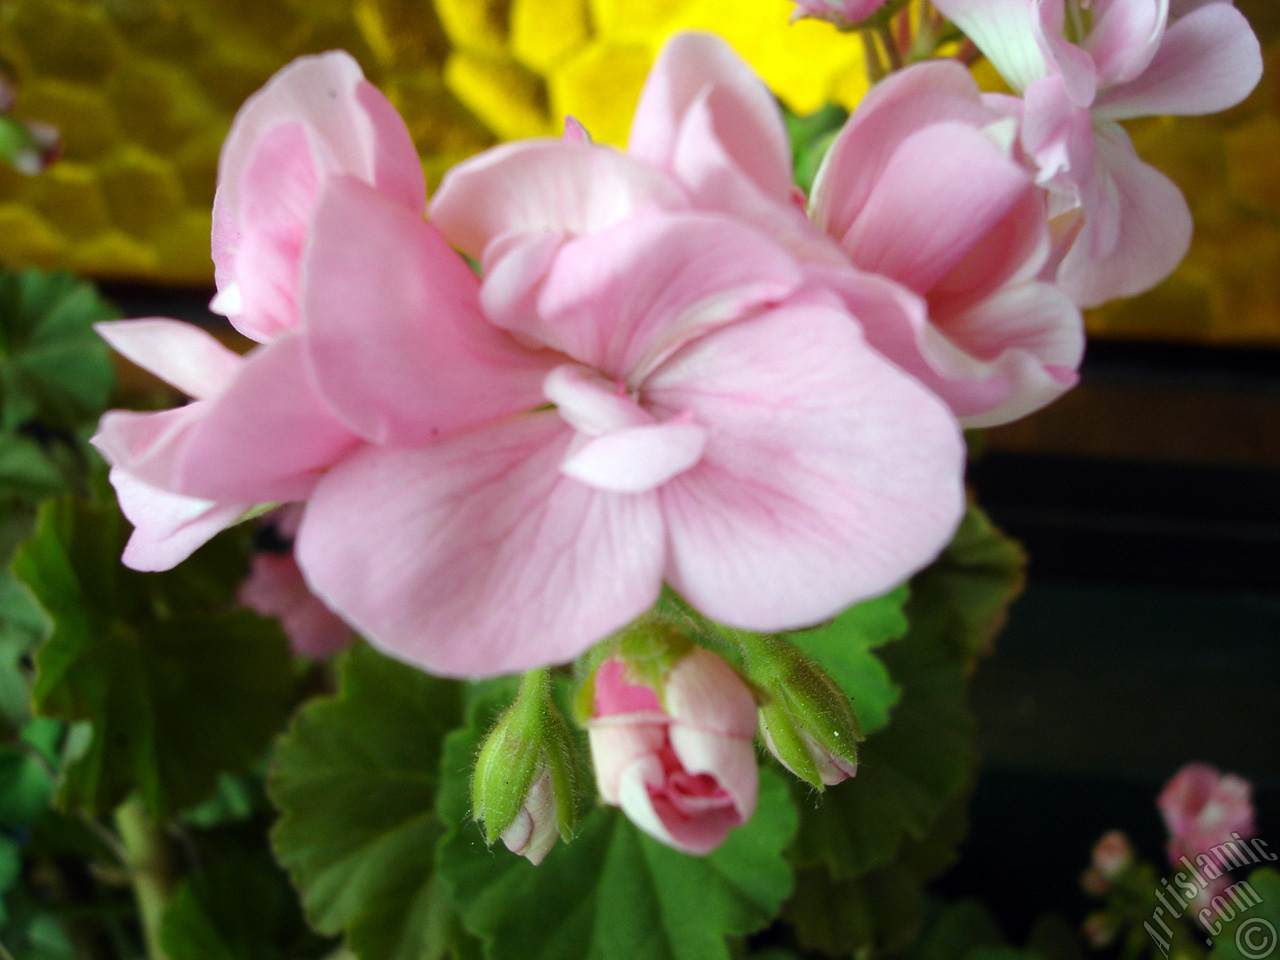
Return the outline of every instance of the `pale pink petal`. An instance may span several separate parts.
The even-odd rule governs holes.
[[[1080,312],[1065,294],[1051,284],[1031,282],[1009,288],[965,312],[938,322],[921,344],[930,369],[916,374],[946,401],[966,428],[988,427],[1010,422],[1044,407],[1076,384],[1085,341],[1083,323]],[[938,338],[960,348],[961,355],[943,350]],[[940,378],[934,371],[945,371],[946,379]]]
[[[1107,0],[1095,5],[1093,27],[1082,45],[1096,65],[1100,87],[1108,87],[1133,80],[1146,70],[1162,44],[1169,13],[1169,0]]]
[[[305,363],[304,347],[296,332],[287,332],[250,355],[236,379],[218,399],[201,402],[202,409],[183,440],[171,489],[184,494],[217,500],[259,503],[304,500],[321,472],[330,467],[356,446],[358,439],[336,419],[315,390]]]
[[[94,325],[95,331],[117,352],[133,363],[158,377],[194,399],[207,399],[220,393],[236,375],[243,363],[242,357],[226,347],[206,331],[191,324],[162,318],[101,322]]]
[[[648,756],[639,760],[624,772],[620,780],[618,803],[631,821],[640,829],[664,844],[693,855],[706,855],[723,842],[729,830],[741,823],[742,819],[729,800],[722,800],[716,808],[703,810],[692,816],[674,807],[665,794],[666,778],[658,757]]]
[[[556,405],[559,415],[578,432],[591,437],[627,428],[653,424],[656,420],[614,381],[609,381],[591,368],[575,364],[561,364],[547,375],[543,388],[545,399]]]
[[[331,470],[317,487],[309,503],[297,544],[298,559],[314,590],[335,610],[387,653],[446,676],[489,676],[568,660],[649,608],[658,596],[665,545],[663,525],[655,494],[622,495],[599,492],[565,476],[558,470],[572,433],[556,413],[522,416],[415,449],[367,448]]]
[[[678,661],[669,672],[665,688],[665,709],[678,724],[730,738],[748,741],[755,735],[757,723],[757,706],[754,698],[738,674],[720,657],[703,648],[695,648],[692,652]],[[686,770],[696,770],[685,761]],[[700,772],[713,772],[701,766]]]
[[[1038,42],[1035,21],[1034,0],[936,0],[934,5],[949,19],[988,57],[1004,79],[1018,92],[1047,73],[1047,64]]]
[[[229,296],[210,305],[227,308],[227,317],[240,332],[260,342],[267,342],[277,334],[296,325],[299,261],[309,228],[311,213],[317,200],[320,180],[306,128],[301,122],[284,122],[264,133],[240,183],[239,238],[235,251],[228,251],[223,269],[234,282],[228,286]]]
[[[1016,207],[1020,209],[1036,189],[1028,175],[979,130],[956,123],[937,123],[907,138],[895,152],[886,171],[840,243],[856,268],[883,274],[920,293],[927,293]]]
[[[728,91],[710,89],[692,104],[684,122],[672,166],[679,180],[688,187],[692,201],[698,209],[728,214],[762,232],[801,259],[818,262],[839,262],[840,255],[831,242],[811,224],[803,209],[803,197],[792,184],[789,165],[783,174],[762,183],[739,165],[738,156],[751,150],[751,142],[742,142],[742,123],[736,113],[739,106]]]
[[[987,107],[971,74],[959,62],[944,60],[916,64],[891,75],[870,90],[836,138],[820,166],[811,195],[810,210],[815,226],[834,237],[843,237],[875,187],[902,141],[921,129],[940,122],[960,122],[981,128],[1001,118],[1002,114]]]
[[[125,566],[144,572],[168,570],[179,564],[215,535],[240,521],[253,505],[217,503],[174,494],[149,486],[120,468],[113,468],[109,475],[124,515],[135,526],[121,558]]]
[[[723,151],[723,170],[742,174],[765,195],[783,199],[789,195],[792,183],[789,138],[776,100],[754,72],[722,39],[708,33],[684,32],[667,41],[648,76],[632,124],[627,153],[660,167],[673,170],[682,166],[677,161],[687,117],[696,106],[707,112],[706,125],[711,128]]]
[[[619,718],[617,722],[593,720],[588,726],[588,735],[598,791],[603,801],[610,804],[618,804],[622,778],[634,764],[646,757],[656,755],[667,741],[667,726],[665,722],[643,722]]]
[[[338,50],[299,58],[277,73],[264,88],[250,97],[238,113],[222,150],[219,168],[219,201],[230,211],[239,211],[242,178],[253,159],[262,136],[283,122],[300,121],[306,126],[321,175],[343,174],[359,177],[412,210],[422,211],[426,201],[425,183],[416,150],[405,126],[389,102],[365,80],[358,64],[350,55]]]
[[[296,264],[305,239],[309,212],[321,181],[332,175],[348,175],[362,180],[419,216],[426,204],[425,183],[413,143],[405,126],[388,101],[364,79],[357,62],[343,52],[299,58],[281,71],[240,109],[222,152],[213,215],[213,255],[218,293],[212,308],[227,315],[247,335],[264,342],[296,322]]]
[[[655,718],[654,722],[666,723],[669,719],[663,711],[656,693],[652,688],[642,683],[634,683],[628,679],[626,662],[618,657],[610,657],[600,664],[592,678],[593,696],[592,720],[598,720],[623,715],[645,714]],[[633,717],[627,717],[627,723],[636,723]]]
[[[748,820],[754,812],[758,793],[758,766],[752,738],[754,731],[745,737],[732,737],[675,722],[669,732],[672,747],[683,768],[690,774],[703,774],[713,776],[722,790],[731,798],[740,822]]]
[[[1196,115],[1217,112],[1241,102],[1256,86],[1262,74],[1262,58],[1258,41],[1245,17],[1228,2],[1209,2],[1171,23],[1153,60],[1142,74],[1130,82],[1103,92],[1095,105],[1096,116],[1102,120],[1118,120],[1151,115]]]
[[[622,493],[642,493],[653,490],[693,466],[700,458],[706,442],[706,430],[698,424],[677,419],[663,423],[627,428],[596,437],[572,448],[561,469],[564,474],[597,489]]]
[[[205,414],[213,401],[195,401],[184,406],[161,411],[149,412],[110,410],[101,417],[98,429],[90,441],[109,463],[145,483],[163,490],[176,490],[178,464],[191,430]]]
[[[311,593],[296,562],[290,553],[257,552],[252,558],[249,575],[240,587],[238,598],[240,603],[266,616],[278,617],[295,653],[318,659],[326,658],[351,644],[356,637],[352,629]]]
[[[900,582],[934,557],[952,533],[963,509],[963,444],[954,418],[934,396],[867,347],[848,314],[825,307],[784,307],[728,327],[693,343],[667,362],[645,386],[652,410],[689,411],[709,432],[702,461],[660,489],[672,552],[666,578],[695,608],[724,623],[754,630],[786,630],[816,622]]]
[[[490,323],[505,329],[518,329],[537,311],[537,297],[547,273],[567,237],[561,231],[543,233],[517,233],[497,237],[486,247],[482,271],[485,281],[480,291],[480,301],[484,315]]]
[[[522,332],[635,388],[655,365],[686,341],[787,296],[801,282],[800,270],[791,257],[759,233],[724,218],[703,214],[672,214],[637,218],[565,244],[545,282],[539,298],[539,320]]]
[[[1066,40],[1063,35],[1066,0],[1037,0],[1038,15],[1035,21],[1038,41],[1049,59],[1054,75],[1058,76],[1074,104],[1087,108],[1093,102],[1099,82],[1097,69],[1091,56],[1082,48]]]
[[[1068,252],[1059,269],[1058,284],[1081,307],[1093,307],[1114,298],[1136,295],[1156,285],[1171,273],[1188,251],[1192,229],[1191,214],[1179,189],[1159,171],[1139,159],[1125,133],[1116,125],[1097,127],[1097,176],[1116,197],[1119,231],[1114,250],[1100,257],[1092,256],[1086,236],[1082,235]]]
[[[330,179],[316,209],[313,239],[306,255],[303,292],[306,350],[321,394],[347,427],[374,443],[419,444],[466,426],[537,406],[542,400],[542,383],[550,364],[516,345],[509,336],[489,324],[480,313],[477,277],[434,228],[363,183],[347,178]]]
[[[525,140],[494,147],[452,168],[445,176],[430,205],[430,219],[453,245],[475,259],[483,258],[489,241],[501,236],[527,232],[581,234],[597,231],[639,211],[683,208],[688,204],[683,190],[667,174],[606,147],[552,140]]]

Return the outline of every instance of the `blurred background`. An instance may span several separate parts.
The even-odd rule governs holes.
[[[1153,795],[1181,763],[1200,759],[1247,776],[1257,784],[1260,836],[1280,845],[1280,206],[1280,2],[1237,0],[1263,41],[1268,73],[1246,103],[1212,118],[1151,120],[1131,127],[1141,154],[1177,181],[1190,202],[1197,229],[1189,258],[1167,282],[1145,296],[1093,312],[1082,384],[1054,406],[1019,423],[987,432],[970,475],[980,501],[1031,554],[1030,583],[973,687],[984,759],[965,857],[943,886],[988,898],[1015,931],[1044,907],[1080,901],[1075,881],[1094,839],[1108,827],[1122,827],[1152,854],[1161,842]],[[339,47],[351,51],[406,118],[432,185],[449,165],[503,138],[558,133],[565,113],[577,116],[599,141],[620,144],[644,76],[661,42],[676,29],[701,28],[721,33],[755,66],[790,110],[804,116],[831,101],[850,109],[866,89],[860,44],[821,22],[790,24],[785,0],[77,0],[0,0],[0,66],[16,88],[13,115],[54,126],[62,138],[62,158],[36,177],[0,166],[0,263],[70,270],[98,281],[128,316],[160,314],[210,322],[209,220],[219,148],[236,108],[276,70],[297,55]]]

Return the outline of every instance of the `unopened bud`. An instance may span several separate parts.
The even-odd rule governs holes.
[[[1095,845],[1092,852],[1092,866],[1108,882],[1114,881],[1132,865],[1134,857],[1132,845],[1126,835],[1121,830],[1111,830],[1102,836]]]
[[[777,637],[752,636],[743,641],[747,652],[749,679],[768,695],[768,700],[759,710],[760,727],[767,747],[776,758],[793,773],[819,790],[854,776],[857,769],[857,744],[862,738],[850,701],[831,677],[799,649]]]
[[[1102,949],[1112,944],[1115,940],[1119,932],[1119,923],[1117,918],[1109,912],[1099,911],[1086,916],[1082,926],[1082,934],[1086,942],[1095,949]]]
[[[550,698],[549,677],[544,669],[527,673],[516,701],[500,717],[481,747],[472,780],[473,819],[483,822],[486,841],[490,845],[500,838],[510,850],[538,865],[560,837],[569,840],[575,824],[574,762],[569,729]]]

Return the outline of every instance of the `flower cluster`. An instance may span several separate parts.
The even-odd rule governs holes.
[[[1026,96],[984,95],[961,63],[937,59],[901,69],[871,91],[834,141],[807,201],[795,188],[784,121],[770,93],[720,39],[680,34],[665,47],[641,95],[626,152],[600,146],[572,119],[563,138],[508,142],[454,167],[430,201],[404,122],[345,53],[295,61],[243,107],[223,148],[214,213],[215,309],[258,346],[242,357],[199,328],[155,317],[99,326],[115,349],[193,398],[174,411],[108,413],[96,438],[134,532],[123,559],[138,570],[170,568],[223,528],[276,504],[303,504],[296,542],[297,569],[311,590],[361,634],[390,654],[442,675],[474,678],[568,662],[652,608],[666,584],[700,615],[731,628],[771,634],[817,623],[900,582],[929,562],[950,538],[964,510],[962,428],[1004,423],[1040,408],[1074,385],[1084,343],[1080,306],[1148,287],[1171,269],[1186,245],[1185,205],[1131,150],[1114,120],[1157,109],[1215,109],[1243,96],[1258,76],[1228,4],[1182,4],[1172,26],[1156,0],[1114,0],[1083,11],[1054,0],[938,0]],[[756,702],[727,665],[701,650],[686,655],[659,694],[609,660],[597,673],[590,728],[601,794],[656,836],[687,850],[707,851],[754,809]],[[769,741],[793,770],[820,786],[855,772],[853,715],[817,680],[814,694],[781,699],[811,712],[817,725],[793,729],[790,710],[765,714]],[[539,803],[506,805],[498,830],[513,847],[545,854],[549,780]],[[1001,31],[1025,24],[1035,46],[1014,49]]]

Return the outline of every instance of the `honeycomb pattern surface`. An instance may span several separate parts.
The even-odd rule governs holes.
[[[188,285],[209,283],[208,229],[218,149],[237,106],[278,68],[297,55],[338,47],[350,50],[406,117],[432,184],[449,165],[500,139],[558,133],[566,113],[574,115],[602,142],[621,145],[644,77],[664,39],[680,28],[717,31],[748,59],[789,107],[804,114],[831,100],[852,107],[867,87],[861,43],[821,22],[789,23],[789,0],[394,0],[5,0],[0,5],[0,54],[14,66],[22,82],[19,113],[52,122],[63,130],[66,158],[36,179],[0,169],[0,260],[14,264],[63,267],[90,276]],[[1267,71],[1255,95],[1236,109],[1214,117],[1150,120],[1131,127],[1140,152],[1183,188],[1196,219],[1196,235],[1188,261],[1165,283],[1147,295],[1091,312],[1092,335],[1241,344],[1280,344],[1280,146],[1280,6],[1273,0],[1236,0],[1263,40]]]

